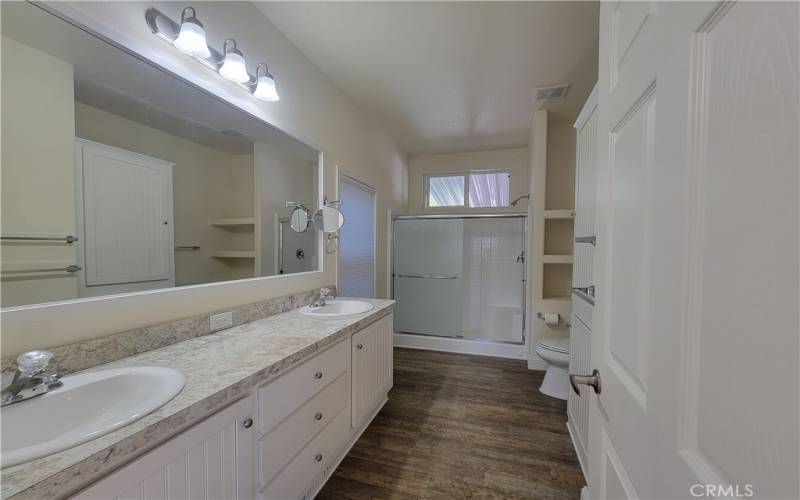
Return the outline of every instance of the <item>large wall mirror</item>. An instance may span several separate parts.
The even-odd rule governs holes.
[[[300,233],[292,229],[292,202],[307,203],[313,212],[320,197],[320,152],[219,99],[33,5],[19,2],[2,2],[2,282],[2,307],[7,307],[319,270],[320,233],[312,224]]]

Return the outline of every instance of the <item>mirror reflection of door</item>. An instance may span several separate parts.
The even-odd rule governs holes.
[[[375,189],[347,176],[339,174],[339,198],[341,202],[341,211],[346,222],[341,227],[339,236],[340,242],[338,268],[338,292],[340,296],[355,297],[375,297]]]

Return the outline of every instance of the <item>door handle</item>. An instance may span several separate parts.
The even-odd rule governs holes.
[[[574,392],[579,396],[581,395],[580,389],[578,388],[578,384],[581,384],[591,386],[594,390],[595,394],[601,394],[601,378],[598,370],[594,369],[591,375],[578,375],[570,374],[569,378],[571,386]]]

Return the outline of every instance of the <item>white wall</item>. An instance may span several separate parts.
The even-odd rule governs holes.
[[[254,156],[256,189],[259,194],[257,221],[260,227],[260,266],[262,275],[274,275],[278,271],[275,267],[276,235],[275,213],[280,217],[287,217],[291,211],[285,205],[286,201],[305,202],[316,202],[318,165],[309,163],[299,158],[285,153],[274,147],[261,143],[255,143]],[[316,207],[308,206],[309,210],[313,212]]]
[[[450,154],[409,156],[409,182],[408,201],[409,213],[416,214],[469,213],[524,213],[527,209],[527,201],[522,199],[516,207],[486,208],[440,207],[426,208],[424,201],[424,176],[431,174],[438,174],[479,170],[507,170],[511,172],[510,201],[527,193],[529,170],[528,148],[516,148],[512,149],[495,150]]]
[[[74,180],[74,134],[73,71],[72,66],[7,37],[2,37],[2,157],[2,230],[4,234],[12,233],[60,235],[75,235],[76,227]],[[2,306],[8,306],[78,298],[78,282],[74,275],[62,273],[58,276],[5,279],[2,284]],[[76,264],[75,245],[27,243],[4,243],[2,249],[2,268],[50,268]]]
[[[152,5],[178,20],[184,4],[163,2],[47,2],[46,6],[69,16],[106,37],[124,42],[127,47],[197,85],[322,150],[324,154],[325,177],[324,191],[331,198],[336,198],[335,167],[355,178],[376,188],[378,208],[378,294],[385,290],[386,209],[402,214],[407,204],[407,169],[404,155],[387,135],[349,102],[337,88],[250,3],[205,2],[198,6],[198,15],[205,24],[211,45],[221,46],[224,38],[233,36],[251,63],[266,61],[278,81],[281,102],[265,104],[178,52],[150,33],[144,21],[144,12]],[[31,348],[61,345],[146,325],[180,318],[335,283],[336,277],[336,255],[325,255],[323,271],[299,275],[251,279],[237,282],[141,293],[122,297],[92,299],[2,312],[2,357],[9,356]]]

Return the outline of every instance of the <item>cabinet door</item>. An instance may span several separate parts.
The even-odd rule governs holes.
[[[252,423],[254,411],[254,396],[249,396],[217,413],[93,485],[76,495],[73,499],[138,499],[143,500],[194,499],[253,499],[255,492],[255,427]]]
[[[381,402],[393,384],[393,316],[390,315],[356,333],[352,337],[352,399],[353,403],[352,422],[353,427],[358,427],[376,408]]]

